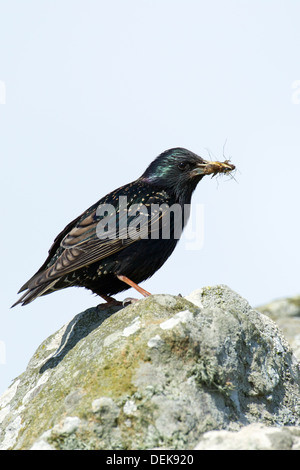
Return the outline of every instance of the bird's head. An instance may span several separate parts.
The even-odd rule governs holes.
[[[189,199],[192,193],[201,179],[206,175],[221,173],[228,173],[236,168],[229,161],[221,162],[211,162],[203,159],[194,153],[184,148],[174,148],[166,151],[159,155],[148,167],[141,177],[142,180],[154,185],[162,187],[166,189],[173,190],[179,199]]]

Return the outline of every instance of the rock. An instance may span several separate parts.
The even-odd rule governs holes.
[[[292,350],[274,322],[267,316],[251,308],[246,300],[224,285],[199,289],[185,299],[179,296],[155,295],[123,308],[115,307],[92,308],[75,316],[73,320],[41,344],[31,359],[25,372],[17,378],[0,399],[0,449],[145,449],[149,448],[190,449],[203,445],[215,445],[205,441],[209,431],[236,431],[245,429],[252,423],[259,423],[265,426],[290,428],[292,447],[297,446],[296,431],[300,425],[300,369]]]
[[[257,310],[268,316],[276,322],[291,345],[295,355],[300,361],[300,296],[293,297],[279,299],[262,306],[257,307]]]
[[[231,431],[211,431],[203,434],[199,443],[195,448],[195,450],[300,450],[300,428],[287,426],[283,427],[273,427],[265,426],[259,423],[255,423],[243,427],[241,430],[235,432]]]

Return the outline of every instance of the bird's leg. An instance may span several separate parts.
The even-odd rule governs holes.
[[[145,297],[147,297],[151,295],[149,292],[142,288],[138,285],[125,276],[123,275],[117,275],[118,279],[127,284],[135,289]]]

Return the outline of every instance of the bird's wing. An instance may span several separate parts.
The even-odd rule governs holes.
[[[67,274],[111,255],[123,249],[135,240],[128,239],[113,238],[113,231],[112,227],[115,222],[115,211],[108,215],[106,219],[109,229],[106,233],[107,239],[100,239],[97,234],[97,226],[100,220],[96,216],[96,208],[90,214],[78,221],[76,225],[68,231],[64,230],[64,236],[59,235],[50,249],[49,254],[53,251],[53,247],[56,246],[54,257],[56,256],[55,261],[48,267],[44,264],[40,270],[23,286],[20,292],[25,289],[32,289],[40,285],[59,278]]]
[[[98,261],[124,249],[125,248],[143,238],[148,238],[148,230],[157,231],[159,226],[158,222],[162,219],[166,212],[165,208],[150,214],[147,208],[151,206],[151,196],[137,214],[138,206],[132,215],[126,211],[118,214],[118,223],[116,228],[116,213],[114,210],[106,216],[99,230],[99,217],[97,217],[97,206],[87,215],[72,222],[77,222],[72,228],[72,223],[68,225],[60,235],[58,235],[49,251],[49,256],[44,264],[36,274],[18,291],[21,292],[26,289],[33,289],[83,267]],[[128,232],[124,238],[120,237],[120,227],[128,228]],[[47,261],[50,257],[56,260],[50,265],[46,265]],[[134,230],[133,226],[138,219],[138,230]],[[103,231],[104,221],[107,230]],[[142,211],[146,206],[146,211]],[[98,238],[102,236],[106,238]]]

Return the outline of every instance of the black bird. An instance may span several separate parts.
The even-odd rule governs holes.
[[[235,167],[227,160],[223,162],[210,162],[183,148],[173,148],[162,153],[151,163],[140,178],[106,195],[69,224],[65,228],[56,238],[44,263],[34,276],[24,284],[18,293],[27,290],[13,306],[19,304],[26,305],[38,297],[71,286],[85,287],[109,302],[114,302],[112,295],[133,287],[145,296],[151,295],[137,284],[152,276],[165,262],[174,250],[186,221],[184,215],[184,206],[190,204],[192,194],[199,182],[205,175],[231,172]],[[179,219],[175,217],[174,208],[179,209]]]

